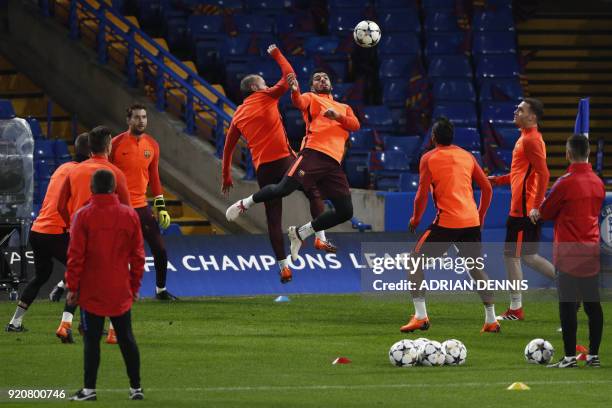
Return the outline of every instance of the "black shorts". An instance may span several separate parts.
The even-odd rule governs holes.
[[[333,158],[321,152],[311,149],[306,148],[301,151],[286,175],[295,179],[302,185],[305,191],[308,191],[315,187],[319,190],[323,198],[329,199],[350,196],[350,191],[348,181],[344,172],[340,164]]]
[[[560,302],[600,302],[599,283],[599,274],[588,277],[578,277],[557,270],[557,284],[559,299]]]
[[[286,156],[286,157],[270,162],[262,163],[258,168],[256,172],[256,176],[260,189],[271,184],[275,184],[279,183],[295,161],[295,157],[291,156]]]
[[[506,234],[504,256],[519,258],[524,255],[532,255],[538,253],[539,243],[541,236],[541,223],[532,224],[530,217],[513,217],[508,217],[506,226],[507,228]]]
[[[440,257],[446,252],[451,245],[455,244],[461,256],[465,258],[469,257],[475,259],[481,256],[482,252],[481,235],[481,231],[480,227],[459,228],[447,228],[432,224],[423,234],[417,242],[414,252],[417,254],[422,254],[428,257]]]

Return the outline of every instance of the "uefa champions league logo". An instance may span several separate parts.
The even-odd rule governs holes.
[[[612,205],[606,205],[602,210],[601,217],[602,215],[602,221],[600,227],[600,232],[602,243],[602,248],[608,252],[612,253]]]

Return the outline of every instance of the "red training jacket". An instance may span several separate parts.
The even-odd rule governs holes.
[[[540,208],[541,217],[546,220],[554,220],[553,262],[558,270],[577,277],[587,277],[595,275],[600,272],[600,229],[598,220],[602,204],[605,198],[605,188],[603,182],[593,171],[589,163],[575,163],[570,165],[566,174],[558,179]]]
[[[80,209],[73,218],[65,279],[70,291],[79,291],[78,303],[82,308],[95,315],[112,317],[124,314],[131,308],[134,296],[139,291],[144,269],[144,248],[140,222],[137,213],[131,207],[120,203],[116,194],[93,194],[89,203]]]

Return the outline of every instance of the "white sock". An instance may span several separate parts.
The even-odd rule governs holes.
[[[59,282],[56,286],[60,288],[64,288],[65,287],[65,283],[63,280]]]
[[[72,323],[73,319],[73,314],[68,312],[63,312],[62,317],[62,322]]]
[[[134,388],[130,387],[130,392],[133,393],[137,391],[142,391],[142,389],[140,388]]]
[[[427,313],[426,309],[425,298],[420,297],[422,298],[413,298],[413,302],[415,310],[415,317],[418,319],[423,319],[427,317]]]
[[[166,291],[166,287],[161,288],[157,287],[156,288],[156,294],[158,294],[164,291]]]
[[[576,356],[565,356],[564,359],[567,362],[574,360],[576,360]]]
[[[495,308],[494,304],[489,304],[491,305],[485,305],[485,323],[489,324],[495,322],[496,320]]]
[[[285,258],[286,259],[279,260],[278,263],[279,268],[281,271],[286,267],[287,267],[289,263],[287,259]]]
[[[22,320],[28,308],[24,308],[18,305],[16,308],[15,312],[10,322],[10,324],[11,324],[16,327],[20,327],[22,324]]]
[[[242,200],[242,203],[244,207],[248,209],[249,208],[256,203],[254,202],[253,198],[253,195],[250,196]]]
[[[520,309],[522,306],[522,294],[518,293],[519,294],[511,294],[511,298],[510,309],[515,310]]]
[[[311,235],[315,233],[311,222],[308,223],[298,228],[298,235],[303,241]]]
[[[109,330],[114,330],[114,328],[112,322],[110,322],[109,325]]]
[[[94,389],[83,388],[82,391],[84,395],[89,395],[96,392],[96,390]]]
[[[319,231],[317,231],[315,232],[315,236],[322,241],[326,242],[327,240],[325,235],[325,231],[323,230]]]

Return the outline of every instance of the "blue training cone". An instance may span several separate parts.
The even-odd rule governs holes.
[[[290,301],[289,297],[285,296],[279,296],[273,301],[279,303],[286,302],[290,302]]]

